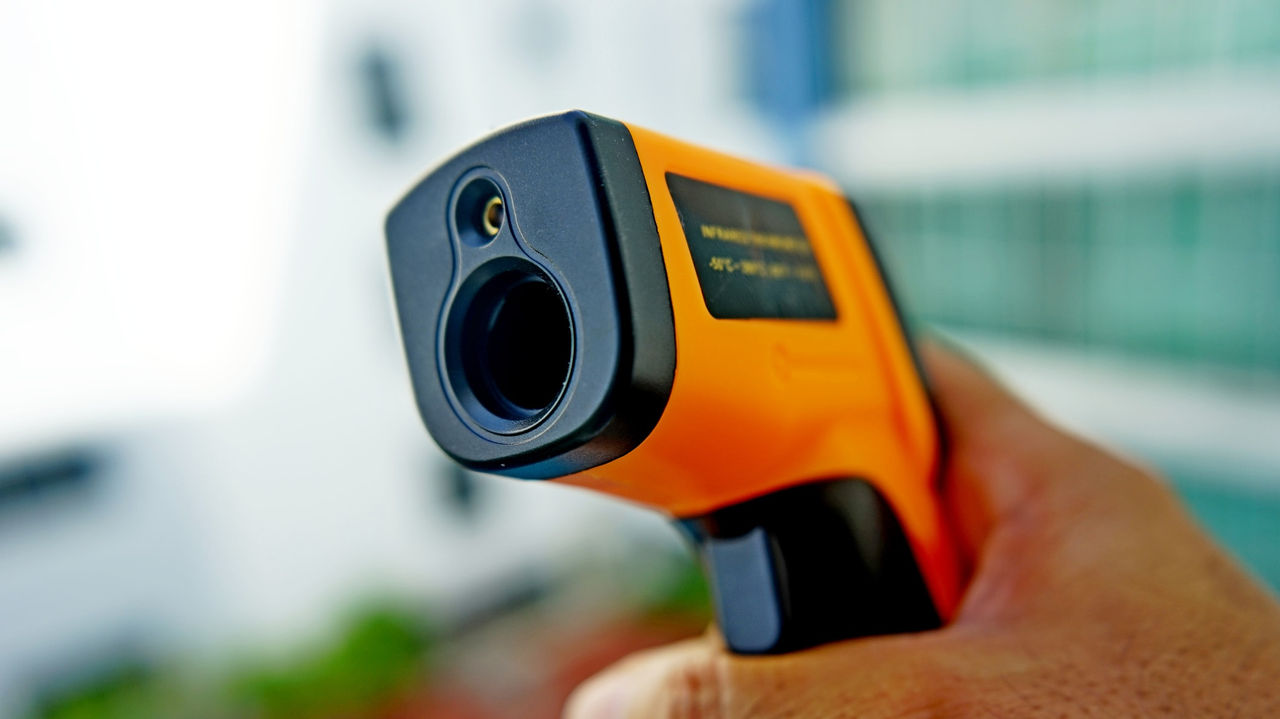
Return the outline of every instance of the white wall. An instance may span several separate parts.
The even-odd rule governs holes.
[[[0,6],[0,205],[17,231],[18,249],[0,260],[0,459],[86,440],[114,448],[122,458],[101,478],[102,493],[76,508],[47,505],[41,520],[0,524],[0,693],[10,699],[119,647],[142,653],[288,641],[324,628],[338,609],[369,592],[401,592],[458,611],[500,581],[634,535],[676,540],[658,517],[576,490],[510,481],[487,482],[486,511],[474,525],[453,518],[443,504],[439,476],[446,463],[418,422],[391,314],[381,230],[385,209],[447,153],[505,123],[578,106],[765,159],[780,153],[739,102],[733,66],[735,2],[610,4],[586,1],[438,3],[382,2],[175,4],[134,0],[123,3],[33,2]],[[369,132],[357,62],[373,44],[400,62],[410,126],[399,145]]]

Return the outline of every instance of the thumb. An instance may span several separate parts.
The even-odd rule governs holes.
[[[722,705],[722,671],[716,666],[718,653],[707,638],[699,638],[632,655],[578,687],[565,706],[564,719],[628,719],[632,717],[658,718],[672,716],[709,717],[728,716]]]

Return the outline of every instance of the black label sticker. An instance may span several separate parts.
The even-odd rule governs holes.
[[[811,246],[793,207],[785,202],[749,194],[670,173],[666,177],[692,255],[707,309],[714,317],[722,319],[760,318],[834,320],[837,314]]]

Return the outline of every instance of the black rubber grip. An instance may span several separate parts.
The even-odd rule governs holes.
[[[698,517],[681,520],[678,525],[693,541],[711,584],[717,620],[728,647],[739,654],[768,654],[788,652],[840,640],[872,635],[923,631],[940,627],[941,621],[899,521],[889,504],[870,483],[853,478],[797,485]]]

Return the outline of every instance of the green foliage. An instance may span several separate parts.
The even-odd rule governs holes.
[[[369,709],[385,704],[412,685],[421,681],[426,671],[429,642],[428,635],[416,617],[389,605],[376,605],[354,613],[340,636],[332,645],[291,662],[251,666],[236,673],[229,683],[229,694],[249,715],[263,718],[316,719],[366,713]]]
[[[278,661],[253,660],[202,686],[181,683],[172,670],[160,672],[128,665],[44,702],[32,715],[33,719],[195,719],[199,717],[247,717],[266,719],[331,719],[372,715],[406,691],[424,683],[431,648],[431,634],[418,616],[390,602],[369,604],[349,614],[333,641]]]
[[[661,586],[661,592],[646,601],[645,612],[654,617],[687,617],[710,621],[711,613],[710,607],[711,603],[710,590],[704,575],[696,563],[691,561],[679,563],[671,569],[669,578]]]
[[[164,716],[160,711],[162,693],[157,679],[153,673],[141,667],[129,666],[110,673],[77,690],[48,698],[33,714],[40,719],[135,719]]]

